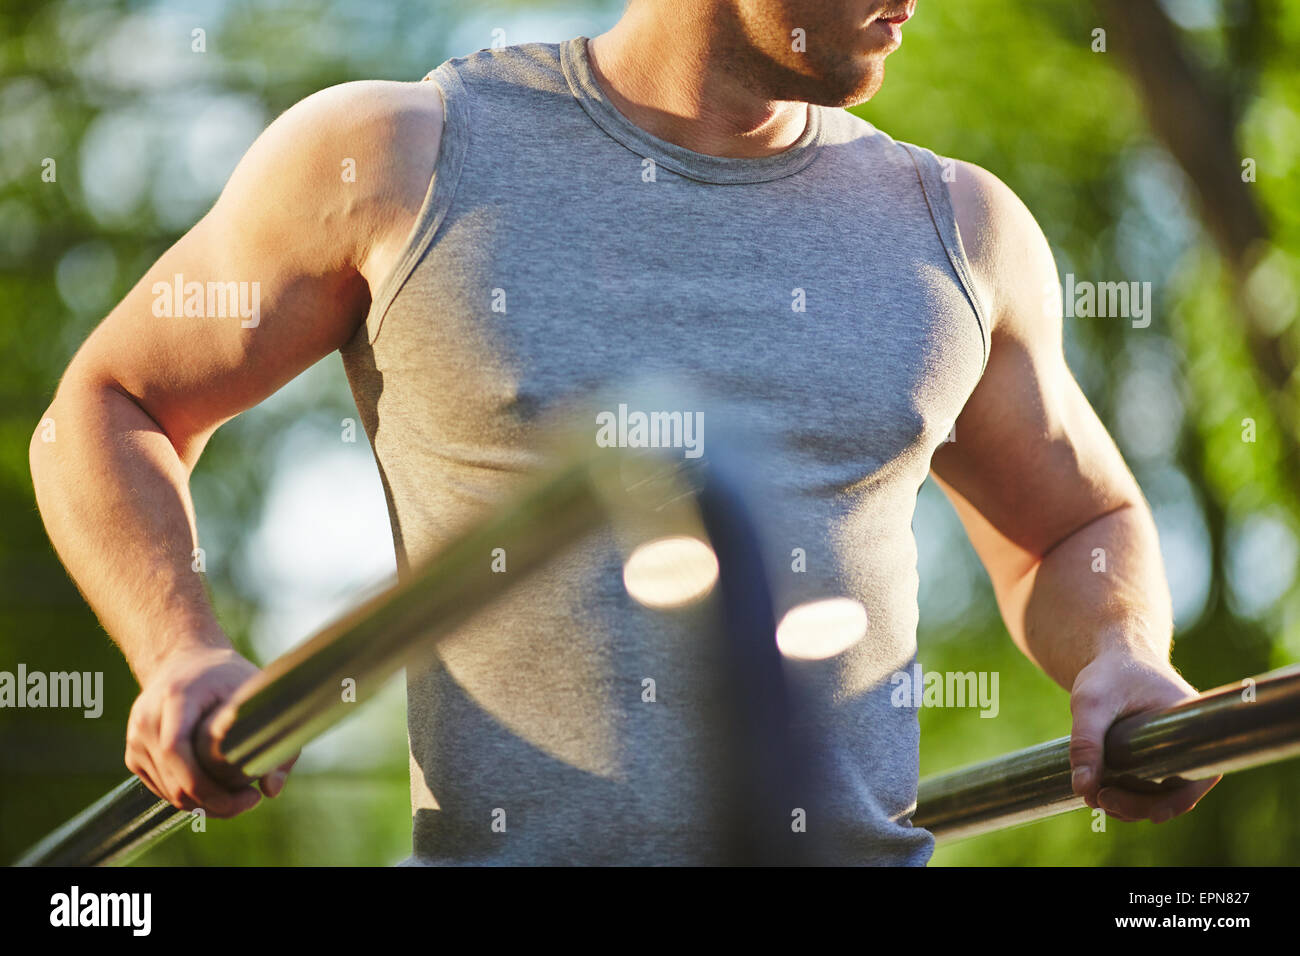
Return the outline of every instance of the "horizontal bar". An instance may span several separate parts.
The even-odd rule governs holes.
[[[667,533],[699,532],[695,493],[678,466],[651,456],[634,456],[611,448],[592,452],[589,438],[585,446],[575,443],[556,457],[564,463],[487,517],[466,529],[406,580],[380,593],[255,675],[196,733],[195,750],[210,770],[232,784],[246,782],[270,772],[300,750],[303,745],[352,712],[356,705],[342,702],[341,683],[347,677],[372,693],[403,667],[426,655],[432,645],[543,565],[557,553],[618,515],[625,524],[653,527]],[[157,797],[133,776],[32,847],[15,864],[23,867],[125,864],[184,823],[189,815]],[[506,550],[508,573],[492,573],[489,560],[497,547]],[[219,768],[223,761],[236,770],[237,778]]]
[[[1111,727],[1106,738],[1106,784],[1151,790],[1276,762],[1300,755],[1300,664],[1216,689],[1165,710],[1124,718]],[[939,841],[957,840],[1071,811],[1086,805],[1072,791],[1068,737],[1063,737],[969,767],[922,780],[913,825],[930,830]]]

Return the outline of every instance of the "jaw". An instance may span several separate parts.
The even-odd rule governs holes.
[[[817,105],[836,108],[848,107],[867,101],[877,93],[882,85],[885,73],[885,55],[870,53],[850,55],[838,62],[819,65],[815,74],[802,74],[797,83],[800,95],[787,98],[800,99]]]

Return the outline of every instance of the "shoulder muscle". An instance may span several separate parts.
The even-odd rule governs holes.
[[[1058,282],[1051,250],[1037,222],[1019,197],[996,176],[975,164],[956,161],[956,176],[948,186],[960,233],[980,293],[988,305],[994,331],[1019,336],[1045,335],[1059,339],[1059,314],[1056,310]]]
[[[336,86],[308,97],[277,118],[245,153],[210,212],[168,249],[94,331],[73,360],[62,386],[113,387],[132,397],[158,423],[191,466],[213,428],[260,401],[315,362],[347,342],[366,315],[374,273],[409,234],[434,170],[441,128],[441,101],[433,84],[362,82]],[[188,290],[232,291],[258,310],[253,322],[221,310],[209,316],[203,295]],[[174,304],[159,309],[158,295],[179,287]]]

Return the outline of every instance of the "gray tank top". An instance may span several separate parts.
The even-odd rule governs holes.
[[[762,159],[718,158],[662,141],[631,123],[602,95],[580,39],[483,51],[446,62],[427,76],[443,94],[446,116],[437,168],[401,263],[376,294],[365,324],[342,351],[353,393],[379,464],[402,575],[537,466],[537,439],[548,413],[641,376],[669,376],[697,387],[706,406],[704,444],[731,420],[766,436],[754,465],[772,499],[762,516],[780,612],[813,598],[844,595],[867,610],[867,636],[827,659],[798,664],[797,680],[808,692],[820,797],[805,822],[837,863],[921,864],[932,854],[932,836],[910,824],[917,789],[919,732],[915,710],[891,706],[892,674],[909,669],[916,653],[917,580],[912,518],[918,489],[988,360],[988,323],[971,283],[938,159],[841,110],[810,106],[807,129],[790,149]],[[600,535],[572,549],[448,640],[433,661],[407,676],[415,863],[685,864],[716,861],[718,838],[708,812],[716,732],[709,687],[710,645],[701,611],[653,612],[630,600],[613,542]]]

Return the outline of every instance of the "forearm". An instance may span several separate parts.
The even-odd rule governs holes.
[[[200,575],[192,568],[196,535],[187,469],[166,434],[130,397],[112,387],[66,379],[43,421],[54,424],[39,426],[32,442],[30,458],[37,503],[51,541],[70,574],[143,685],[169,653],[186,647],[230,647],[217,622]]]
[[[1070,690],[1079,672],[1105,651],[1121,651],[1144,660],[1168,662],[1173,625],[1170,596],[1154,524],[1145,504],[1135,504],[1113,511],[1084,526],[1054,546],[1033,569],[1003,596],[1003,612],[1019,647],[1062,687]]]

